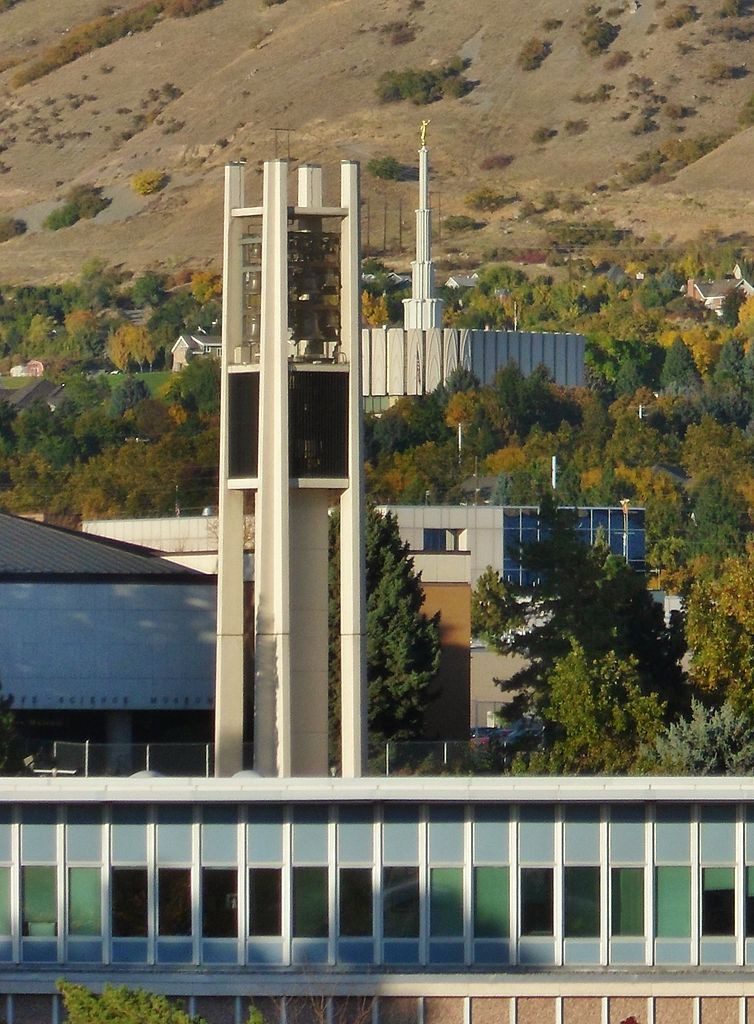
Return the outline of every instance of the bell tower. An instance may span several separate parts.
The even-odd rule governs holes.
[[[310,165],[299,167],[295,204],[288,195],[288,162],[275,159],[264,164],[262,206],[245,205],[243,164],[226,166],[225,192],[216,703],[216,775],[233,775],[242,765],[244,690],[244,623],[243,548],[245,491],[255,493],[254,652],[254,768],[263,776],[327,775],[328,771],[328,535],[330,506],[340,502],[342,775],[361,776],[365,759],[365,623],[359,300],[359,167],[350,161],[341,163],[340,206],[324,206],[321,168]]]

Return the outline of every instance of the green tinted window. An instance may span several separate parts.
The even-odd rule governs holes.
[[[435,937],[463,936],[463,872],[461,868],[432,868],[430,874],[430,934]]]
[[[80,935],[97,936],[101,934],[101,873],[99,868],[89,867],[69,868],[69,896],[68,929],[70,935]]]
[[[616,936],[640,936],[644,934],[644,869],[638,867],[612,868],[611,921],[611,935]]]
[[[476,938],[507,938],[509,934],[509,868],[488,866],[474,868],[474,933]]]
[[[294,867],[293,872],[293,937],[326,937],[328,933],[328,868],[318,867]]]
[[[11,935],[10,901],[10,869],[3,866],[0,870],[0,935]]]
[[[575,866],[564,868],[564,936],[569,937],[600,937],[600,876],[598,867]]]
[[[691,900],[690,891],[691,875],[690,868],[686,866],[662,866],[656,868],[655,881],[656,893],[655,898],[656,934],[658,938],[689,937],[691,926]]]
[[[22,906],[23,934],[30,936],[55,936],[57,931],[56,869],[51,866],[28,866],[22,868]]]

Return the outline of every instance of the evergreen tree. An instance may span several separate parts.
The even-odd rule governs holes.
[[[420,736],[425,712],[430,700],[429,687],[438,669],[440,653],[438,615],[428,619],[420,610],[424,599],[419,578],[414,571],[407,544],[401,540],[396,518],[369,508],[366,519],[367,667],[369,732],[371,741],[382,742],[389,739],[415,739]],[[340,571],[338,539],[340,523],[338,513],[331,515],[330,534],[329,600],[330,724],[331,741],[339,735],[340,705],[340,634],[339,581]]]
[[[698,387],[700,383],[700,376],[691,352],[680,337],[676,337],[667,351],[660,378],[660,382],[663,389],[673,392],[678,393]]]
[[[480,616],[480,601],[488,599],[483,636],[499,652],[519,654],[527,664],[501,687],[514,695],[513,712],[528,710],[545,711],[553,673],[559,660],[567,656],[575,642],[588,659],[599,659],[610,653],[623,660],[633,658],[642,694],[657,694],[660,701],[675,709],[684,707],[683,675],[679,665],[684,648],[676,623],[667,628],[661,608],[654,602],[641,578],[599,540],[591,547],[576,535],[573,515],[566,510],[556,510],[551,502],[542,504],[540,515],[541,541],[522,547],[522,565],[541,581],[538,587],[516,604],[513,616],[507,599],[496,602],[494,587],[476,588],[473,597],[474,615]]]
[[[717,387],[739,391],[744,388],[746,379],[744,366],[745,356],[742,343],[738,337],[732,337],[723,343],[718,361],[713,374],[713,382]]]
[[[688,536],[690,553],[694,556],[704,558],[712,568],[729,556],[739,553],[743,547],[743,535],[742,522],[745,506],[740,494],[730,485],[711,475],[706,475],[696,484],[693,504],[692,521]]]
[[[662,733],[645,753],[646,766],[659,775],[754,775],[754,726],[750,715],[739,712],[727,701],[718,707],[706,708],[700,701],[692,700],[692,713],[690,719],[680,719],[670,725],[666,732]]]
[[[202,1018],[189,1015],[178,1006],[171,1003],[163,996],[153,994],[141,989],[131,989],[125,986],[105,985],[101,995],[94,994],[84,986],[71,983],[61,979],[56,985],[62,995],[68,1024],[205,1024]]]

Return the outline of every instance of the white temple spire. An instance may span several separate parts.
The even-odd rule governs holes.
[[[416,258],[412,263],[412,298],[404,300],[404,328],[425,330],[442,326],[443,301],[434,296],[434,270],[431,255],[431,209],[429,203],[429,168],[428,149],[426,145],[426,129],[430,122],[424,119],[420,126],[419,170],[419,207],[416,211]]]

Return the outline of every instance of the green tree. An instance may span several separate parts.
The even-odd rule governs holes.
[[[576,643],[588,659],[598,659],[612,652],[621,660],[633,658],[643,694],[655,693],[670,706],[683,704],[682,674],[679,662],[684,649],[677,625],[666,627],[661,609],[652,599],[640,577],[598,539],[592,547],[577,537],[571,512],[555,509],[551,502],[544,502],[540,512],[541,541],[523,547],[521,556],[524,567],[541,580],[539,586],[526,597],[524,622],[521,626],[519,609],[511,618],[509,600],[499,602],[499,621],[495,621],[495,589],[474,590],[472,608],[486,598],[484,637],[498,652],[520,654],[527,664],[501,687],[514,694],[513,713],[528,709],[541,711],[547,706],[551,678],[559,660],[567,656]],[[474,616],[482,614],[475,607]]]
[[[690,719],[680,718],[671,724],[643,754],[647,768],[658,774],[703,776],[712,775],[754,775],[754,726],[751,716],[736,710],[727,700],[721,706],[707,708],[699,701],[693,698]]]
[[[724,559],[741,551],[743,546],[743,521],[745,506],[740,494],[728,483],[714,476],[705,476],[695,485],[692,506],[691,525],[688,532],[689,551],[692,556],[703,558],[712,568]]]
[[[396,518],[369,508],[366,520],[367,665],[369,734],[372,741],[381,742],[390,739],[415,739],[420,737],[425,712],[430,700],[429,686],[438,669],[440,653],[438,615],[428,619],[421,610],[424,599],[419,578],[414,571],[407,544],[401,540]],[[340,653],[339,648],[340,614],[339,595],[339,514],[331,515],[329,584],[330,596],[330,647],[331,737],[339,734]]]
[[[666,390],[678,393],[698,387],[700,383],[700,377],[692,355],[680,336],[676,336],[666,353],[660,378],[660,384]]]
[[[205,1024],[202,1018],[189,1015],[179,1007],[171,1003],[163,996],[153,994],[141,989],[133,989],[123,986],[105,985],[101,995],[94,994],[85,987],[61,979],[56,984],[62,996],[68,1024]]]
[[[545,711],[547,718],[557,724],[554,742],[546,753],[532,756],[530,767],[537,771],[545,767],[556,774],[629,774],[636,764],[637,751],[642,743],[651,743],[661,730],[665,706],[656,693],[645,692],[635,657],[621,658],[612,650],[591,659],[581,645],[573,641],[569,653],[556,662],[550,680],[550,689]]]

